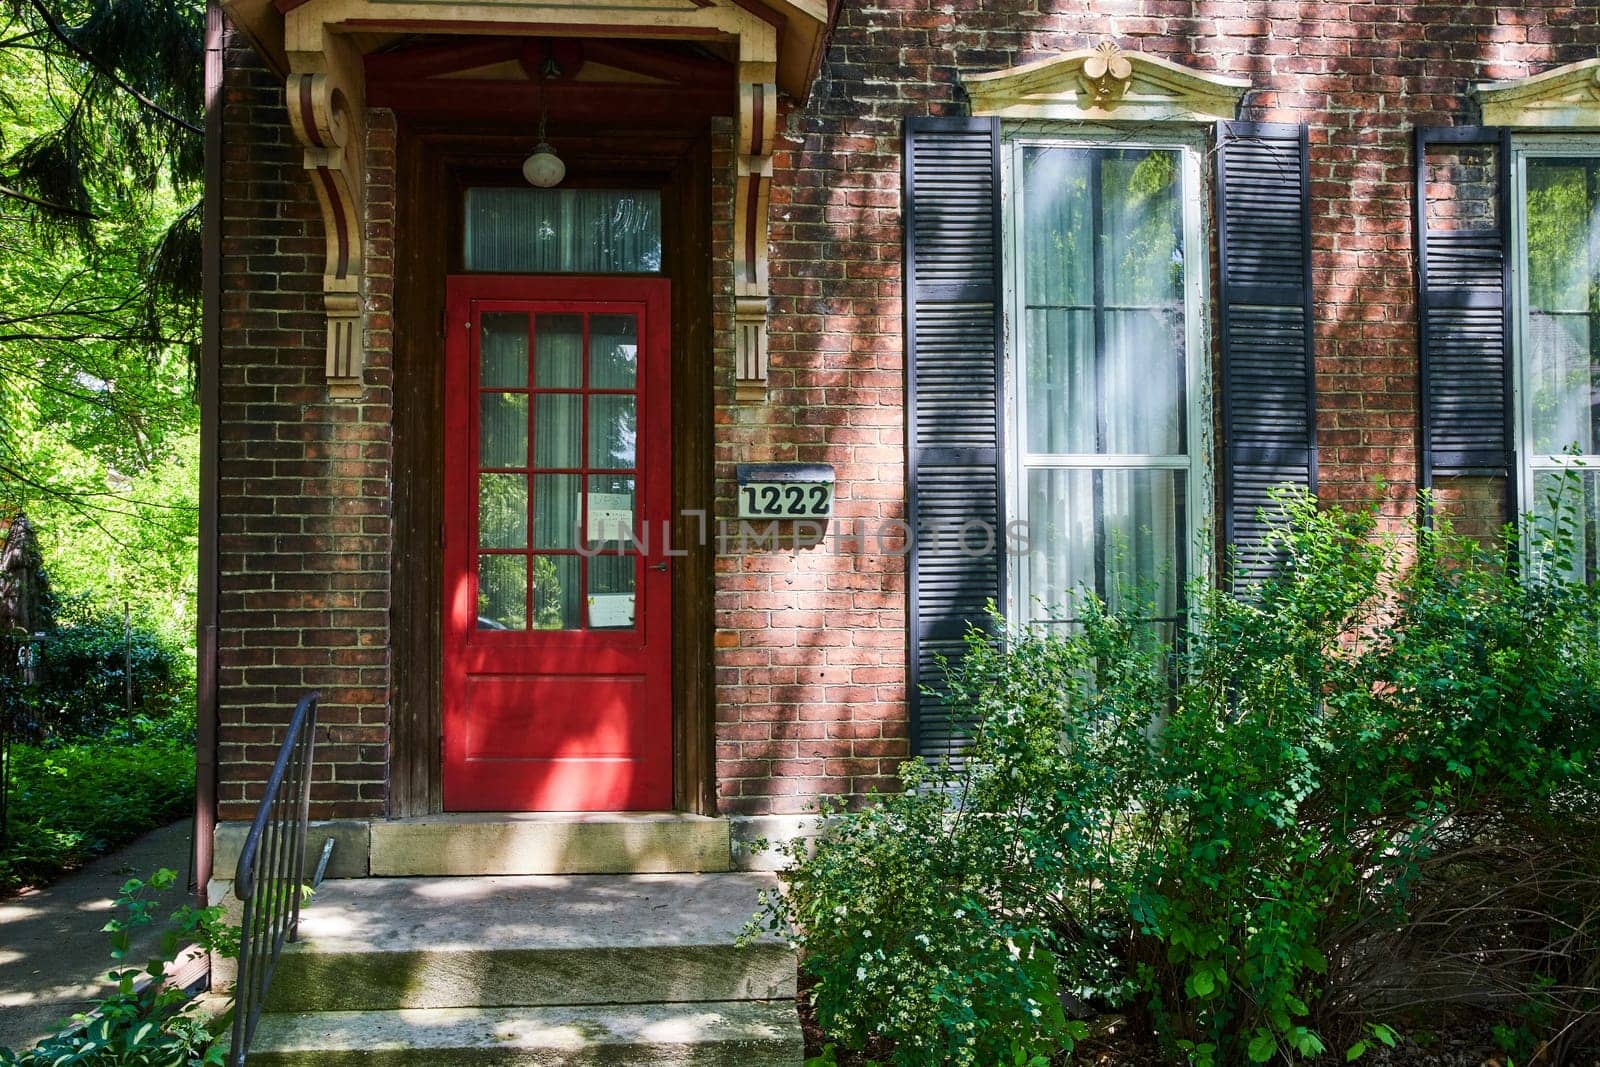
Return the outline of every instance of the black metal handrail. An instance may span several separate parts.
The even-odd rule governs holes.
[[[297,703],[238,862],[233,892],[244,904],[235,994],[235,1009],[229,1065],[243,1067],[282,946],[296,939],[304,881],[304,852],[308,829],[311,779],[319,693],[308,694]]]

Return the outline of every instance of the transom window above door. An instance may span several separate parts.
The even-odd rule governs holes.
[[[1183,588],[1193,571],[1198,513],[1196,414],[1204,364],[1199,296],[1204,273],[1199,248],[1198,174],[1192,151],[1182,144],[1104,144],[1018,137],[1009,150],[1010,355],[1011,515],[1026,522],[1031,550],[1014,569],[1012,618],[1048,620],[1069,616],[1072,602],[1085,590],[1114,603],[1127,594],[1153,602],[1158,617],[1175,620],[1183,611]]]
[[[538,274],[551,273],[659,273],[662,268],[661,206],[659,191],[514,187],[475,187],[465,191],[463,263],[467,271]]]

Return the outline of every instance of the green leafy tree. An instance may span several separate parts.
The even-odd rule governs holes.
[[[0,29],[0,515],[25,510],[34,518],[58,588],[95,591],[108,601],[132,600],[155,624],[184,631],[194,581],[198,415],[193,398],[193,365],[199,337],[200,183],[203,168],[202,101],[203,6],[170,0],[9,0]]]

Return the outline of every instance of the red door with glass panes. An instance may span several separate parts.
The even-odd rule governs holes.
[[[445,447],[444,803],[450,811],[571,811],[667,809],[672,803],[669,558],[665,532],[670,520],[669,283],[661,279],[497,277],[453,277],[448,284]]]

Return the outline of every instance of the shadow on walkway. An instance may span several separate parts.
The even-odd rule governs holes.
[[[187,873],[191,823],[186,819],[150,833],[45,888],[0,901],[0,1047],[27,1048],[87,1006],[89,1001],[111,990],[105,976],[112,967],[107,936],[101,929],[111,916],[119,887],[130,877],[146,878],[161,866],[178,871],[180,884]],[[129,962],[140,967],[159,944],[160,922],[135,932]],[[169,891],[156,906],[158,920],[186,900],[181,892]]]

